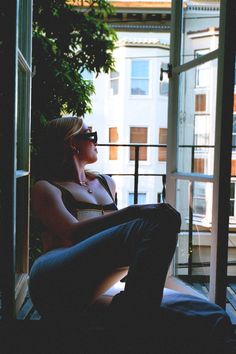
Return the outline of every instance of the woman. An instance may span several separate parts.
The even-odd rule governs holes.
[[[86,171],[87,164],[94,163],[97,159],[97,132],[92,132],[83,119],[75,117],[63,117],[51,121],[45,129],[41,151],[40,178],[32,188],[32,206],[34,211],[44,228],[42,237],[45,253],[35,261],[31,269],[29,285],[30,293],[33,303],[43,318],[76,318],[83,317],[89,307],[98,296],[117,281],[117,277],[111,277],[118,267],[127,266],[129,270],[124,291],[122,295],[122,304],[128,308],[132,308],[135,312],[148,314],[148,310],[154,304],[158,308],[162,298],[162,293],[168,268],[172,258],[176,245],[177,234],[180,226],[180,216],[169,204],[133,205],[118,211],[114,202],[115,194],[115,183],[111,177],[100,175]]]

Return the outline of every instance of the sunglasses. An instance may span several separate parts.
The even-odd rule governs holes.
[[[78,140],[85,140],[93,142],[95,144],[96,144],[98,139],[97,136],[97,132],[95,131],[96,132],[91,132],[82,134],[78,134]]]

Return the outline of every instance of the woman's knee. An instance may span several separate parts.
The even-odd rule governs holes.
[[[159,217],[159,219],[160,223],[168,229],[172,229],[174,231],[178,233],[180,232],[181,220],[181,216],[179,212],[169,204],[165,203],[163,203],[157,205],[157,214]]]
[[[153,225],[153,224],[160,228],[167,230],[171,230],[177,233],[180,233],[181,219],[180,213],[169,204],[165,203],[160,203],[162,204],[153,204],[150,208],[144,209],[143,215],[142,216],[139,220],[147,221],[148,219],[148,223]]]

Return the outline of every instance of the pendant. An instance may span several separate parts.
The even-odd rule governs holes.
[[[87,189],[88,193],[92,194],[93,192],[88,186],[88,182],[86,181],[79,181],[79,183],[78,181],[79,185]]]

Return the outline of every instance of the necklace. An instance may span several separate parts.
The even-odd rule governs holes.
[[[83,181],[80,181],[79,179],[78,183],[79,185],[85,188],[86,188],[87,192],[91,194],[94,192],[89,188],[88,181],[87,180]]]

